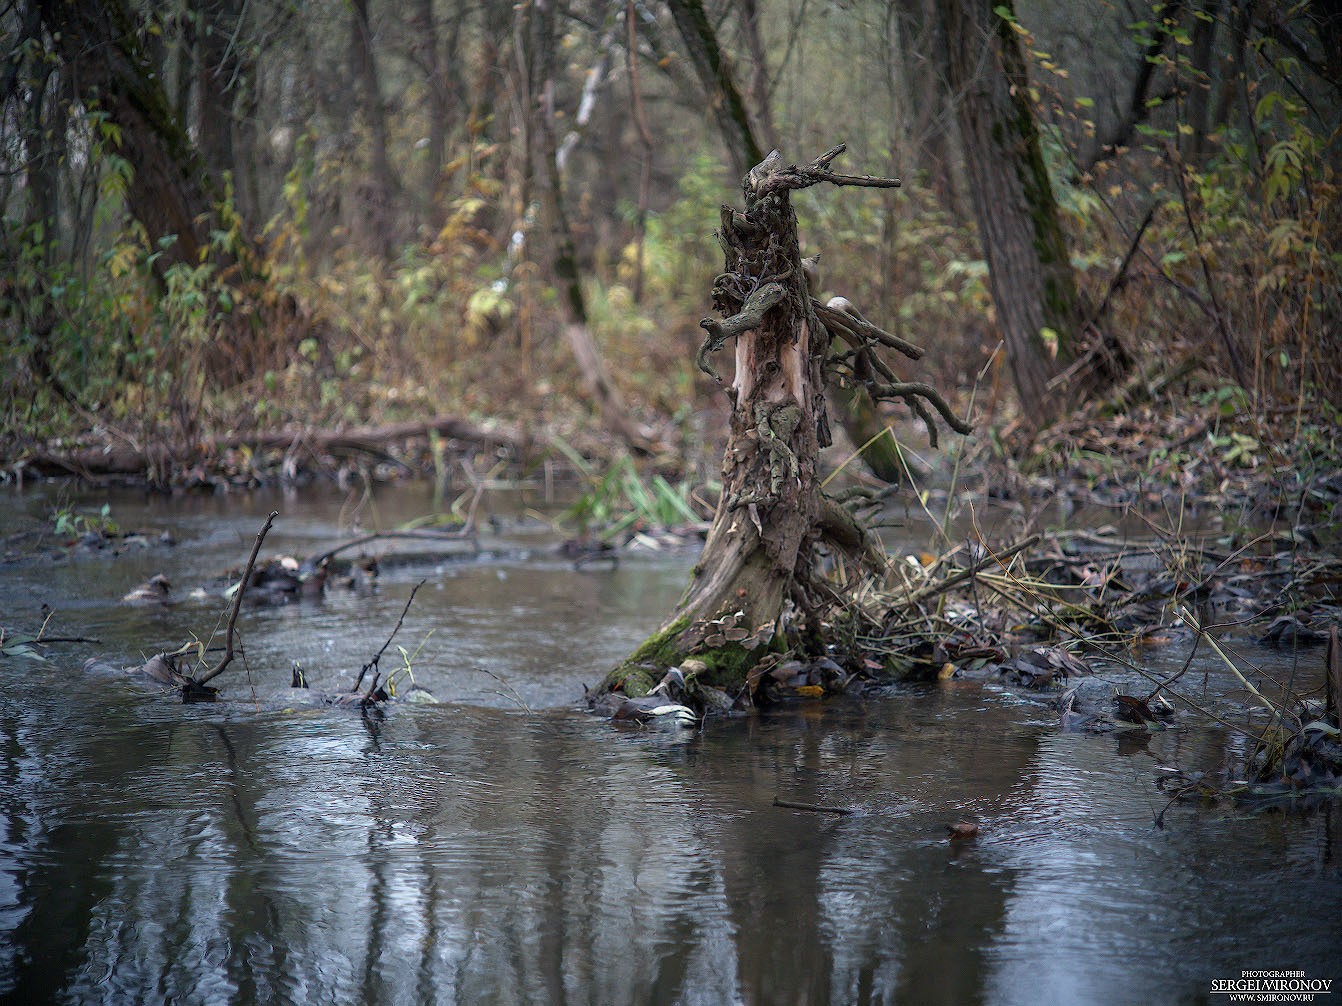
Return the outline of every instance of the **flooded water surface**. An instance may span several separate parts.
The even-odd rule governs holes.
[[[1213,770],[1237,750],[1224,728],[1186,726],[1149,736],[1061,734],[1049,704],[977,681],[899,688],[877,699],[812,701],[691,730],[624,729],[581,712],[582,693],[672,609],[694,557],[650,555],[576,570],[552,551],[555,535],[512,499],[474,555],[455,545],[387,561],[374,594],[331,589],[325,602],[243,612],[244,655],[220,678],[221,702],[191,705],[123,675],[81,670],[90,655],[126,665],[210,631],[221,618],[220,573],[240,566],[270,508],[282,513],[262,553],[313,554],[351,536],[348,501],[321,496],[111,500],[121,526],[171,531],[177,545],[136,547],[119,557],[70,553],[48,537],[41,557],[0,566],[3,624],[31,630],[54,608],[49,634],[100,639],[63,646],[52,664],[0,657],[0,1000],[16,1003],[1105,1003],[1220,1002],[1211,985],[1250,970],[1302,970],[1312,979],[1342,979],[1342,818],[1335,812],[1249,814],[1224,805],[1175,804],[1155,785],[1163,766]],[[394,702],[381,717],[323,704],[314,695],[348,689],[424,581],[381,668],[405,665],[437,703]],[[0,500],[0,532],[48,526],[54,506],[103,503],[42,488]],[[364,531],[393,526],[431,508],[427,490],[390,490],[360,516]],[[181,603],[149,611],[118,606],[120,596],[155,572],[168,576]],[[775,799],[851,810],[847,816],[775,807]],[[307,695],[286,687],[297,659],[314,685]],[[977,838],[950,842],[947,824],[977,822]],[[1192,668],[1215,686],[1216,667]]]

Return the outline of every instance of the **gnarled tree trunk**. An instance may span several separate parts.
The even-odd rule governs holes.
[[[737,684],[771,650],[785,607],[790,601],[797,625],[817,624],[829,608],[835,589],[817,577],[817,546],[823,543],[879,568],[884,561],[859,522],[822,491],[816,472],[819,450],[830,443],[824,396],[826,377],[838,367],[830,351],[833,336],[848,344],[849,380],[859,367],[876,376],[867,385],[879,399],[902,398],[932,426],[922,399],[933,404],[954,428],[968,432],[929,386],[895,381],[884,364],[871,365],[872,348],[879,342],[916,358],[921,352],[867,323],[843,301],[822,305],[810,297],[789,192],[821,183],[893,187],[897,180],[836,175],[828,167],[843,149],[840,145],[806,166],[785,165],[776,151],[747,173],[744,184],[745,210],[723,207],[718,237],[725,254],[725,269],[714,281],[713,302],[724,319],[701,322],[708,335],[697,357],[700,367],[716,378],[708,357],[734,339],[735,375],[727,393],[734,404],[722,469],[723,489],[710,533],[685,595],[670,620],[606,678],[603,689],[637,697],[651,689],[660,673],[694,656],[699,683],[722,687]]]

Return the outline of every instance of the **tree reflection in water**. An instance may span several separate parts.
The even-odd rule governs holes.
[[[258,709],[248,703],[183,708],[106,680],[72,701],[52,688],[19,689],[7,665],[0,697],[0,778],[4,839],[0,989],[9,1002],[718,1003],[1061,1001],[1150,1001],[1238,971],[1246,954],[1319,971],[1342,935],[1335,912],[1314,917],[1306,902],[1274,897],[1285,884],[1311,884],[1313,904],[1342,894],[1335,865],[1320,874],[1328,817],[1236,821],[1193,809],[1173,811],[1162,834],[1151,826],[1153,752],[1108,738],[1059,736],[1038,708],[959,689],[912,690],[882,701],[817,703],[679,734],[626,730],[567,711],[530,715],[461,707],[400,707],[382,722],[337,709]],[[772,807],[775,796],[854,809],[844,818]],[[983,824],[977,841],[951,846],[944,825],[968,814]],[[1165,758],[1190,741],[1171,732],[1148,745]],[[1191,875],[1188,867],[1216,859],[1219,877]]]

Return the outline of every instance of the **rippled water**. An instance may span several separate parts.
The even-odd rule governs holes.
[[[216,600],[132,614],[110,602],[160,566],[184,589],[241,560],[273,500],[114,501],[114,515],[126,523],[174,527],[178,547],[125,556],[11,564],[0,569],[4,623],[27,627],[43,601],[59,609],[51,631],[105,636],[101,647],[76,645],[52,667],[0,658],[0,996],[9,1002],[206,1003],[1138,1003],[1208,1001],[1211,981],[1266,967],[1342,979],[1342,874],[1335,845],[1342,816],[1247,815],[1225,807],[1175,806],[1153,826],[1167,799],[1154,785],[1160,764],[1213,768],[1236,749],[1223,730],[1183,729],[1144,738],[1058,734],[1049,707],[976,682],[903,688],[877,700],[811,702],[679,734],[617,727],[575,711],[582,689],[660,620],[684,585],[689,559],[644,560],[577,572],[541,550],[548,536],[534,524],[506,524],[490,561],[436,560],[390,570],[373,599],[335,594],[325,605],[246,614],[247,668],[225,674],[225,702],[190,707],[121,676],[82,674],[84,655],[173,646],[217,611]],[[329,688],[343,687],[383,640],[419,578],[426,580],[401,632],[412,650],[434,629],[416,660],[416,678],[445,702],[394,706],[382,720],[306,701],[283,687],[295,655]],[[279,500],[274,548],[307,552],[336,540],[339,500]],[[50,507],[32,494],[4,501],[8,530]],[[427,499],[405,489],[381,501],[388,522],[427,507]],[[847,818],[776,808],[775,798],[851,808]],[[945,825],[965,817],[981,824],[977,840],[951,845]]]

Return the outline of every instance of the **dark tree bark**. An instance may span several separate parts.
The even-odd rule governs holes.
[[[959,97],[957,111],[981,245],[989,267],[991,291],[999,325],[1005,340],[1023,414],[1046,424],[1072,404],[1065,392],[1050,387],[1051,380],[1074,360],[1082,311],[1060,219],[1039,141],[1024,59],[1011,22],[995,13],[992,0],[947,0],[941,7],[946,44],[945,65],[948,82]],[[1050,354],[1043,337],[1047,329],[1056,337],[1056,357]]]
[[[1192,23],[1192,43],[1189,59],[1192,72],[1186,102],[1184,120],[1193,131],[1184,137],[1184,159],[1192,164],[1200,166],[1208,152],[1209,111],[1215,55],[1215,40],[1217,28],[1223,17],[1221,0],[1202,0]]]
[[[213,220],[214,188],[201,157],[168,100],[161,70],[149,56],[133,17],[122,0],[39,0],[37,8],[82,101],[102,111],[120,132],[118,151],[133,168],[126,196],[129,213],[143,226],[151,246],[164,249],[155,263],[160,272],[176,261],[197,265]]]
[[[367,179],[360,185],[361,225],[367,243],[388,259],[392,256],[396,243],[394,227],[394,203],[397,187],[388,156],[388,132],[379,76],[372,45],[372,27],[369,16],[368,0],[351,0],[352,15],[349,57],[354,77],[359,89],[361,112],[369,130],[369,161]]]
[[[737,176],[742,178],[752,166],[760,162],[764,155],[756,140],[746,108],[735,82],[730,64],[722,52],[701,0],[668,0],[668,5],[701,85],[707,96]]]
[[[232,309],[210,302],[212,336],[203,349],[200,375],[173,373],[179,389],[188,387],[197,375],[220,385],[249,377],[274,363],[285,347],[272,328],[290,323],[290,308],[259,295],[268,280],[265,265],[248,233],[241,240],[213,241],[211,235],[232,225],[219,212],[221,189],[166,92],[163,69],[145,40],[155,34],[123,0],[36,0],[70,94],[94,114],[93,126],[108,152],[124,158],[129,167],[125,196],[126,211],[142,226],[157,277],[163,282],[172,267],[213,266],[213,281],[230,288]],[[225,81],[200,78],[199,116],[230,119],[231,100]],[[205,133],[215,158],[226,164],[236,136],[216,122]],[[174,393],[172,407],[188,433],[195,421],[196,398]],[[235,71],[234,83],[247,73],[243,66],[216,48],[202,61],[218,60]],[[228,0],[223,7],[209,8],[220,18],[240,9]]]
[[[831,338],[841,338],[849,348],[842,358],[859,359],[877,375],[867,386],[877,398],[902,398],[930,423],[928,402],[956,429],[967,431],[931,387],[893,381],[870,352],[876,344],[897,346],[915,358],[922,353],[867,323],[836,300],[824,306],[810,296],[789,192],[822,183],[891,187],[898,181],[834,174],[829,166],[843,149],[840,145],[806,166],[786,165],[776,151],[746,175],[744,212],[723,206],[718,234],[726,265],[714,284],[712,301],[724,319],[702,321],[707,336],[697,356],[700,367],[715,378],[710,356],[734,342],[735,374],[727,393],[733,408],[722,470],[723,490],[710,533],[685,595],[669,621],[607,677],[602,689],[644,695],[663,671],[692,657],[701,662],[700,684],[740,685],[749,669],[770,651],[785,604],[790,602],[802,623],[815,628],[827,610],[835,588],[817,578],[818,549],[823,545],[849,555],[855,563],[883,569],[884,559],[859,521],[821,491],[817,473],[818,452],[830,442],[825,403],[826,378],[837,369],[831,353]]]
[[[65,84],[43,52],[40,12],[35,4],[28,4],[20,11],[17,35],[0,86],[0,100],[14,101],[27,198],[21,233],[13,235],[4,227],[5,244],[0,256],[5,265],[0,291],[6,309],[12,305],[21,327],[18,347],[32,374],[69,402],[77,400],[58,375],[52,359],[52,335],[58,321],[50,292],[49,280],[61,243],[61,214],[60,167],[67,156],[67,110],[60,90]],[[22,267],[15,260],[22,256],[26,261]]]

